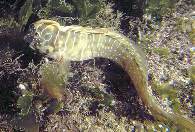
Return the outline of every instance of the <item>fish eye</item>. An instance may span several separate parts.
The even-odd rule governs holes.
[[[35,34],[35,37],[40,37],[39,33],[37,31]]]
[[[40,35],[36,32],[35,35],[37,37]]]

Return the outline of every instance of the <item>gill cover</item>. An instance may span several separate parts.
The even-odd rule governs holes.
[[[49,20],[40,20],[38,21],[33,24],[34,32],[34,37],[30,45],[31,48],[38,50],[43,53],[51,53],[53,50],[55,46],[56,41],[58,36],[59,30],[60,25],[57,22]]]

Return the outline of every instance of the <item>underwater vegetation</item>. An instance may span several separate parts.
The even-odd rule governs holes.
[[[90,0],[83,0],[79,1],[73,0],[64,1],[58,0],[16,0],[13,2],[5,2],[6,7],[9,7],[0,21],[0,38],[4,44],[0,44],[0,51],[2,50],[0,58],[0,76],[1,88],[0,97],[2,106],[0,110],[0,132],[8,129],[1,126],[1,120],[10,123],[8,126],[16,130],[37,131],[61,131],[65,130],[70,131],[90,131],[96,129],[100,131],[111,131],[115,130],[120,131],[177,131],[187,131],[195,129],[193,123],[188,117],[194,118],[193,112],[194,102],[194,66],[190,64],[188,68],[181,60],[185,60],[185,56],[189,56],[189,60],[193,57],[193,51],[189,54],[185,55],[185,46],[192,43],[180,40],[173,42],[176,32],[181,33],[187,33],[193,44],[194,33],[191,29],[191,22],[183,18],[175,19],[171,13],[177,12],[176,8],[177,1],[163,0],[156,1],[152,0],[148,0],[145,5],[139,1],[124,1],[120,3],[118,1]],[[184,82],[177,82],[172,79],[173,75],[166,76],[166,74],[158,80],[158,74],[162,73],[154,63],[158,64],[157,60],[164,65],[164,72],[166,73],[167,67],[177,67],[182,74],[178,74],[177,78],[183,77],[183,70],[185,73]],[[35,36],[33,28],[30,27],[30,36],[26,37],[23,36],[33,22],[34,26],[45,23],[39,19],[47,19],[48,24],[53,23],[53,26],[42,25],[46,32],[40,31],[39,36]],[[172,38],[164,38],[163,44],[155,43],[155,39],[163,40],[162,36],[166,36],[171,29],[172,24],[168,25],[165,35],[163,34],[164,24],[171,22],[176,21],[178,30],[171,33]],[[44,46],[54,40],[58,33],[59,30],[59,38],[55,40],[60,44],[55,47],[49,45]],[[10,46],[17,53],[8,52],[4,54],[4,45]],[[184,48],[184,58],[175,59],[181,49]],[[128,37],[132,37],[132,34],[136,34],[135,36],[139,43],[130,42]],[[32,38],[41,37],[41,43],[39,39],[33,39],[34,44],[29,45],[22,39],[27,39],[28,43],[32,43]],[[169,109],[164,108],[161,101],[167,102]],[[179,4],[186,6],[185,0],[181,0]],[[41,49],[41,53],[28,48]],[[152,57],[156,57],[154,62],[145,62],[152,59]],[[139,16],[139,18],[135,18],[128,16],[134,12],[133,16]],[[177,44],[181,42],[185,45],[180,48]],[[151,64],[155,67],[155,73],[150,71],[152,71]],[[96,45],[98,41],[102,41],[102,45]],[[103,46],[107,43],[116,46]],[[88,32],[88,39],[84,37],[86,32]],[[166,41],[170,42],[170,47],[166,45]],[[3,115],[5,114],[12,115],[9,118]],[[64,49],[62,42],[67,42]],[[66,26],[67,32],[58,29],[64,29]],[[46,43],[42,42],[46,39],[50,41]],[[118,67],[111,68],[115,63]],[[100,67],[106,67],[102,72]],[[150,78],[151,73],[156,77]],[[103,61],[99,57],[108,59]],[[127,75],[122,75],[123,72],[127,72]],[[121,67],[122,72],[117,73]],[[141,53],[143,48],[146,53]],[[191,92],[185,94],[185,90]],[[170,69],[174,72],[176,68]],[[80,26],[70,26],[72,25],[82,25]],[[58,128],[55,127],[56,121]],[[0,7],[1,11],[5,9]],[[130,91],[131,87],[134,91]]]
[[[69,70],[65,68],[68,68],[68,63],[64,63],[67,65],[61,65],[53,63],[47,63],[49,64],[45,64],[40,67],[40,72],[39,70],[41,77],[40,84],[43,88],[47,94],[51,96],[51,98],[55,98],[59,101],[62,101],[64,98],[64,94],[63,96],[64,91],[63,91],[65,88],[64,83],[67,82],[68,71]]]
[[[170,52],[168,48],[154,48],[154,52],[160,55],[160,56],[167,57],[168,57]]]
[[[192,66],[190,69],[190,77],[193,84],[195,83],[195,66]]]
[[[174,7],[177,0],[157,0],[159,1],[153,0],[148,0],[147,3],[147,8],[145,9],[145,13],[148,14],[150,14],[152,18],[153,16],[156,20],[157,21],[161,20],[164,15],[172,11],[173,9],[174,11]]]
[[[186,118],[174,113],[166,113],[163,109],[158,106],[156,101],[152,97],[147,89],[146,70],[143,63],[144,61],[140,55],[138,51],[135,46],[130,43],[131,47],[128,46],[129,41],[125,37],[113,32],[111,32],[105,29],[94,29],[86,28],[78,26],[73,26],[61,27],[57,22],[49,20],[40,20],[34,23],[35,32],[30,35],[35,40],[31,42],[31,47],[40,51],[40,52],[47,53],[48,56],[54,59],[64,61],[70,60],[80,61],[90,59],[96,57],[102,57],[110,59],[115,61],[125,69],[128,73],[132,80],[135,87],[143,101],[145,105],[147,105],[156,119],[160,121],[167,121],[171,123],[174,123],[181,126],[185,129],[194,130],[195,125],[192,121]],[[116,51],[116,55],[112,53],[112,50]],[[95,42],[96,37],[99,41]],[[163,89],[164,93],[166,91],[164,87]],[[127,63],[128,60],[131,60],[131,62]],[[32,35],[34,34],[38,34],[38,36]],[[47,34],[49,33],[49,40]],[[70,41],[71,38],[74,41]],[[38,39],[41,42],[37,42]]]

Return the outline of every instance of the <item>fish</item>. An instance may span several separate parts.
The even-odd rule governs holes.
[[[146,59],[141,50],[130,39],[123,35],[117,32],[110,30],[106,28],[99,28],[83,27],[78,25],[62,26],[56,21],[42,19],[33,23],[33,30],[31,36],[34,38],[31,38],[30,47],[33,49],[45,54],[49,57],[60,62],[61,61],[82,61],[98,57],[110,59],[118,64],[127,72],[131,79],[136,90],[144,105],[146,105],[151,112],[154,117],[157,121],[164,122],[170,124],[175,124],[187,130],[191,131],[195,130],[195,123],[188,118],[173,112],[168,112],[162,108],[157,100],[151,93],[148,87],[148,81],[147,64]]]

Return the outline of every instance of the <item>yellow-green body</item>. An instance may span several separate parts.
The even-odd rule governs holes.
[[[150,93],[148,89],[147,80],[147,64],[144,57],[141,52],[129,39],[122,35],[118,33],[102,28],[96,29],[87,27],[75,26],[60,26],[57,22],[49,20],[41,20],[34,23],[36,35],[31,45],[32,48],[37,49],[41,52],[46,54],[50,57],[57,60],[62,61],[81,61],[98,57],[107,58],[116,62],[127,72],[131,79],[139,95],[144,103],[150,110],[155,118],[160,121],[165,121],[168,123],[174,123],[186,129],[191,131],[195,130],[195,124],[190,120],[179,115],[173,113],[169,113],[162,109],[159,104],[156,100]]]

